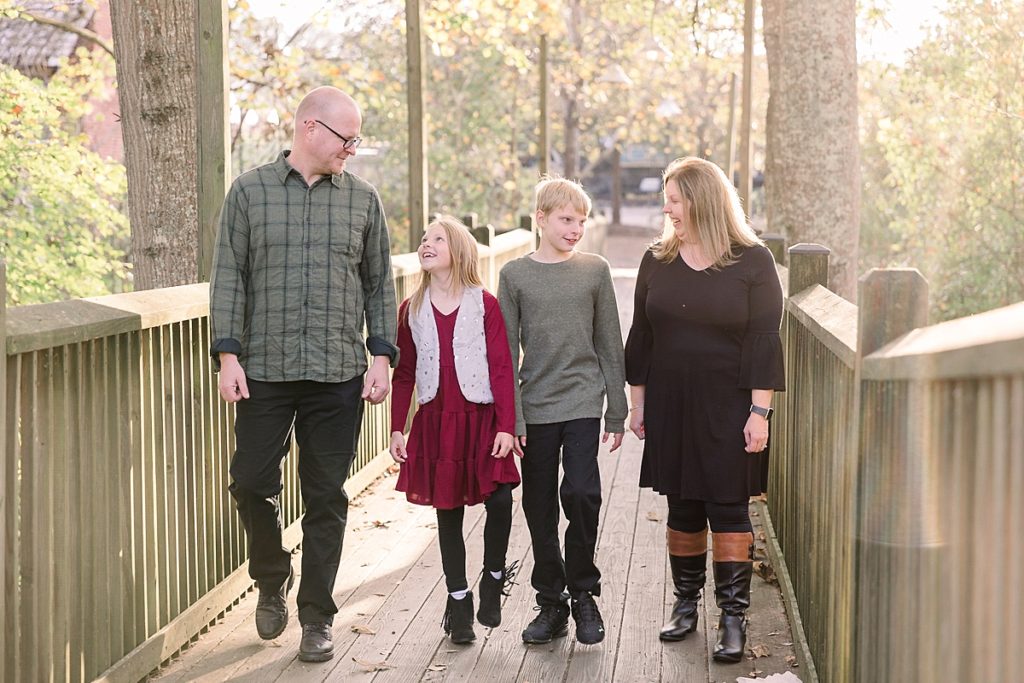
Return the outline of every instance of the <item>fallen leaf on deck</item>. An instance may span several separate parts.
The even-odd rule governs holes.
[[[386,470],[387,474],[392,475],[400,472],[400,465],[396,464],[389,465]]]
[[[445,671],[448,665],[442,664],[435,664],[428,667],[427,670],[437,672]]]
[[[382,593],[375,593],[372,595],[376,596],[381,597],[386,597],[386,594]]]
[[[765,581],[769,583],[777,583],[777,577],[771,564],[763,561],[755,561],[753,564],[753,571]]]
[[[385,671],[395,668],[384,660],[377,662],[373,662],[353,657],[352,660],[357,664],[365,669],[369,672]]]
[[[374,635],[376,634],[376,630],[366,625],[360,624],[358,625],[354,625],[351,627],[351,631],[358,634]]]
[[[793,668],[798,668],[799,664],[795,655],[789,655],[784,659],[788,665]]]
[[[757,644],[759,645],[754,645],[749,649],[755,658],[766,657],[770,656],[771,653],[769,648],[762,644]]]
[[[754,517],[758,517],[759,515],[759,513],[755,511],[751,511],[750,514],[750,516]]]
[[[657,512],[653,511],[649,511],[647,514],[647,520],[655,522],[661,521],[661,519]]]
[[[374,520],[372,523],[373,526],[377,528],[388,528],[389,522],[387,521]]]
[[[778,631],[774,631],[767,634],[769,636],[774,636],[779,635],[782,633]]]
[[[764,541],[766,541],[766,535],[764,531],[762,530],[763,531],[759,531],[757,536],[759,540]]]
[[[753,678],[757,678],[763,671],[754,669],[747,675]]]

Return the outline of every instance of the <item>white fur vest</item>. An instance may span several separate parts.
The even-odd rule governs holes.
[[[456,374],[464,397],[470,402],[483,404],[494,403],[489,377],[484,319],[483,289],[479,287],[466,287],[457,314],[452,344],[455,358]],[[437,395],[439,380],[439,363],[440,353],[438,333],[428,289],[425,293],[418,313],[410,309],[408,321],[417,352],[416,382],[418,404],[427,403]]]

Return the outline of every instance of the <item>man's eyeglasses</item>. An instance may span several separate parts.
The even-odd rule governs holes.
[[[336,131],[319,119],[314,119],[315,122],[321,125],[341,140],[344,142],[344,149],[349,150],[355,149],[362,143],[362,138],[358,136],[351,138],[347,138]]]

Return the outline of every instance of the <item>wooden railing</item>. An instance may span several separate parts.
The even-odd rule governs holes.
[[[6,362],[0,365],[0,443],[4,444],[0,472],[0,545],[3,553],[0,643],[0,678],[6,681],[139,680],[188,642],[251,587],[245,566],[244,534],[227,491],[229,462],[233,451],[233,409],[220,400],[209,357],[208,286],[196,285],[0,310],[0,329],[6,330]],[[388,442],[388,407],[383,405],[366,410],[354,473],[381,455]],[[492,282],[501,264],[532,249],[532,234],[518,230],[499,236],[480,251]],[[294,456],[286,459],[282,508],[289,547],[299,543],[301,506]],[[414,254],[393,259],[398,298],[411,294],[420,271]],[[0,299],[6,289],[0,269]]]
[[[792,585],[817,677],[825,681],[1017,681],[1017,656],[1024,646],[1024,506],[1024,303],[927,328],[927,284],[915,269],[872,271],[861,280],[857,307],[826,290],[827,249],[800,244],[789,251],[789,289],[784,326],[789,391],[778,395],[780,412],[774,427],[768,504],[771,523],[784,556],[784,580]]]

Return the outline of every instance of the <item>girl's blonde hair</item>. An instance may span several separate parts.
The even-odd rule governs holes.
[[[427,226],[427,230],[438,226],[444,229],[451,257],[451,282],[459,293],[467,287],[481,287],[482,282],[479,272],[479,261],[476,241],[467,227],[460,221],[451,215],[440,215]],[[425,294],[431,283],[431,274],[423,269],[418,287],[410,297],[407,313],[413,312],[418,313],[423,303]]]
[[[712,260],[711,268],[716,269],[730,265],[736,261],[735,247],[747,247],[764,243],[748,224],[735,189],[720,167],[709,161],[694,157],[685,157],[672,161],[664,172],[664,185],[667,190],[669,182],[675,183],[682,196],[689,204],[689,222],[696,234],[699,246],[706,257]],[[663,236],[652,245],[653,254],[660,261],[668,263],[677,258],[681,242],[667,216]]]

